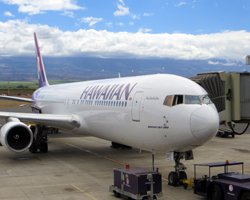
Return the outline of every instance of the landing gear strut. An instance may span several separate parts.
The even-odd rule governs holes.
[[[47,130],[45,126],[36,125],[38,126],[32,126],[30,127],[34,135],[34,139],[32,144],[29,149],[30,152],[33,153],[41,152],[42,153],[47,153],[48,151],[48,147]]]
[[[174,152],[175,170],[176,171],[171,171],[168,176],[168,185],[175,186],[175,187],[178,186],[183,185],[182,179],[183,180],[187,179],[187,175],[185,171],[186,169],[185,165],[179,161],[182,159],[189,160],[193,159],[193,155],[192,151],[187,151],[189,152]]]

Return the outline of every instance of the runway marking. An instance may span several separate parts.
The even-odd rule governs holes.
[[[93,155],[97,157],[105,159],[120,165],[124,166],[127,164],[122,162],[121,162],[117,160],[115,160],[107,156],[104,156],[99,154],[86,149],[84,149],[80,147],[69,143],[64,143],[67,145],[75,148],[85,152]]]
[[[63,143],[69,146],[73,147],[80,150],[93,155],[98,157],[101,158],[108,160],[117,164],[121,164],[119,165],[124,166],[127,164],[119,161],[118,161],[106,156],[103,156],[101,155],[86,149],[84,149],[78,146],[68,143]],[[168,179],[163,177],[162,176],[162,180],[165,182],[168,182]]]
[[[70,185],[77,190],[82,193],[89,198],[93,200],[98,200],[96,198],[83,190],[73,184]]]
[[[36,189],[48,187],[52,187],[63,186],[61,187],[66,186],[68,186],[68,184],[48,184],[44,185],[33,185],[25,186],[21,186],[21,188],[32,188],[30,189],[35,188],[33,189],[37,188]]]
[[[23,190],[25,188],[30,188],[28,189],[33,188],[45,188],[50,187],[65,186],[63,187],[67,186],[70,186],[77,190],[77,191],[82,193],[90,199],[93,200],[97,200],[95,197],[83,190],[76,186],[77,185],[71,184],[50,184],[52,185],[47,185],[31,186],[22,186],[21,189]],[[25,195],[26,195],[26,194],[24,191]]]

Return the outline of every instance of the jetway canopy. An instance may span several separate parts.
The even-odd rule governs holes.
[[[226,124],[230,122],[245,123],[250,123],[250,73],[228,72],[213,72],[211,73],[203,73],[191,78],[192,80],[196,82],[200,85],[207,91],[209,96],[215,104],[220,116],[220,122]]]

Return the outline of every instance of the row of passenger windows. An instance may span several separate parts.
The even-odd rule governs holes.
[[[127,101],[105,101],[99,100],[101,101],[96,100],[98,101],[95,101],[95,105],[98,106],[106,106],[121,107],[126,107],[127,105]]]
[[[200,96],[196,95],[167,95],[165,99],[163,104],[167,106],[174,106],[180,104],[210,104],[212,103],[208,95],[204,95]]]
[[[102,106],[106,106],[121,107],[127,107],[127,101],[117,101],[101,100],[72,100],[72,104],[76,104],[89,105]]]

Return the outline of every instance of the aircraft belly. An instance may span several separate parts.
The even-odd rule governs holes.
[[[109,110],[105,111],[99,111],[88,111],[88,114],[82,113],[82,116],[85,120],[87,127],[84,131],[89,133],[90,135],[101,138],[111,141],[135,147],[141,149],[152,151],[152,150],[159,151],[159,150],[164,152],[168,149],[168,145],[166,145],[166,140],[163,140],[163,135],[162,130],[156,129],[152,129],[148,128],[147,123],[139,122],[132,121],[130,112],[126,112],[112,111]]]
[[[86,110],[81,111],[80,115],[85,121],[89,133],[94,136],[115,142],[120,143],[138,148],[144,149],[151,150],[155,144],[155,140],[162,140],[152,135],[152,130],[149,130],[147,124],[145,124],[145,120],[144,114],[142,110],[142,103],[138,104],[137,111],[133,112],[134,108],[133,103],[137,101],[135,98],[133,101],[129,100],[127,106],[123,108],[116,107],[112,107],[108,106],[107,109],[100,107],[93,107]],[[138,94],[138,103],[142,101],[143,93],[135,91],[135,94]],[[132,98],[137,95],[131,94]],[[138,111],[141,114],[136,115]],[[137,117],[141,115],[141,119]],[[155,129],[154,132],[158,132]],[[147,142],[152,141],[154,142]]]

